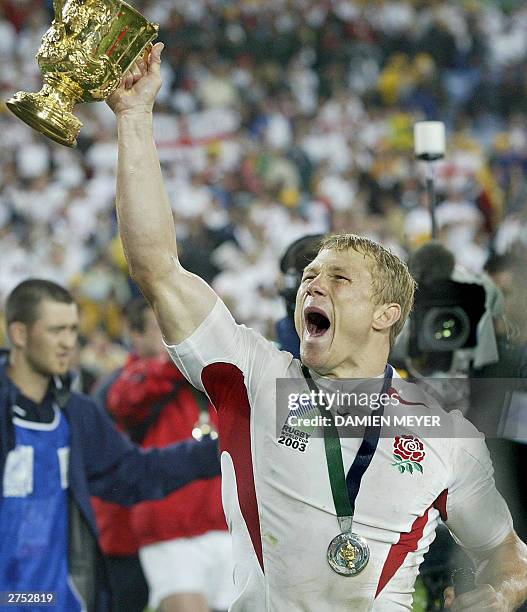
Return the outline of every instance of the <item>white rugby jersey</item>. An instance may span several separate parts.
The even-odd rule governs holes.
[[[329,542],[341,531],[336,515],[328,473],[323,438],[311,437],[303,451],[301,445],[287,446],[278,442],[276,427],[276,378],[302,378],[300,362],[246,326],[237,325],[224,304],[219,299],[208,317],[188,339],[178,345],[167,347],[175,363],[193,385],[206,392],[218,411],[223,483],[223,503],[228,525],[233,538],[235,598],[230,608],[232,612],[296,611],[333,612],[341,610],[387,612],[411,610],[413,588],[420,564],[435,536],[435,529],[441,516],[457,540],[469,551],[483,552],[500,544],[512,529],[512,520],[505,502],[495,489],[490,459],[483,438],[423,440],[424,456],[418,461],[422,469],[402,472],[394,466],[394,439],[380,438],[376,452],[362,479],[355,505],[353,531],[367,539],[371,553],[369,564],[358,576],[340,576],[329,567],[326,555]],[[340,439],[345,472],[349,471],[362,439]],[[447,418],[463,420],[459,412]]]

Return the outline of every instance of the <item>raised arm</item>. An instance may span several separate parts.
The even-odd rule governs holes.
[[[116,113],[118,130],[117,209],[120,232],[131,276],[138,284],[153,308],[164,337],[169,344],[177,344],[189,337],[211,311],[217,298],[214,292],[203,280],[183,269],[178,261],[175,227],[171,208],[163,182],[160,165],[153,138],[153,105],[161,84],[160,70],[162,43],[158,43],[153,47],[147,62],[140,60],[126,76],[118,89],[108,100],[109,107]]]

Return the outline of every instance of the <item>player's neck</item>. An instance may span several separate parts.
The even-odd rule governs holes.
[[[324,376],[328,378],[343,379],[361,379],[374,378],[382,376],[386,368],[386,360],[381,364],[375,365],[371,364],[370,366],[366,365],[350,366],[339,366]]]
[[[388,351],[379,350],[373,351],[357,351],[358,355],[351,355],[345,360],[323,375],[324,377],[338,379],[362,379],[379,377],[384,374],[386,367],[388,355]]]
[[[49,385],[50,377],[35,371],[25,359],[20,355],[15,355],[11,354],[7,374],[10,379],[18,388],[22,394],[36,403],[40,404],[46,393]]]

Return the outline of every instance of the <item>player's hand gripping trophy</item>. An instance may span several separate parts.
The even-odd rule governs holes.
[[[19,92],[6,102],[8,108],[29,125],[57,142],[69,146],[74,146],[82,124],[71,112],[76,102],[88,102],[104,100],[117,88],[123,75],[157,36],[158,26],[147,21],[141,14],[121,0],[54,0],[55,19],[45,34],[36,57],[43,76],[44,85],[38,93]]]

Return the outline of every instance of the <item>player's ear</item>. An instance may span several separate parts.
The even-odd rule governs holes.
[[[8,327],[8,337],[10,341],[12,346],[16,348],[21,349],[25,348],[27,343],[27,325],[18,321],[16,321],[11,323]]]
[[[376,331],[380,331],[391,328],[401,317],[401,308],[399,304],[395,303],[391,303],[389,304],[385,304],[378,306],[374,313],[373,318],[372,326]]]

